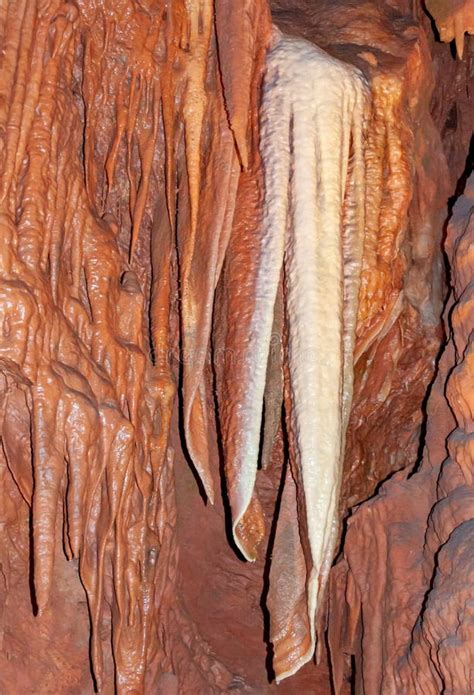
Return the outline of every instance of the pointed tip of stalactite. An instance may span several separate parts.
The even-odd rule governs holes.
[[[215,499],[214,482],[209,472],[208,459],[206,465],[198,465],[194,464],[199,478],[201,482],[204,492],[206,500],[206,504],[208,503],[214,507]],[[191,461],[201,461],[206,459],[198,457],[191,456]]]
[[[238,550],[246,562],[255,563],[258,558],[257,552],[252,553],[247,549],[243,546],[235,532],[234,532],[233,536],[234,542]]]
[[[234,541],[236,546],[247,562],[255,562],[259,556],[259,548],[265,536],[265,523],[263,518],[263,514],[258,497],[252,496],[243,513],[238,515],[232,526],[232,532]]]
[[[463,58],[464,50],[464,38],[465,34],[463,25],[460,28],[456,26],[455,33],[455,42],[457,55],[460,60],[464,59]]]
[[[213,507],[215,503],[215,494],[213,481],[205,467],[200,465],[200,458],[194,455],[188,450],[188,454],[191,460],[194,469],[200,482],[201,493],[203,491],[205,498],[205,504],[210,503]]]
[[[464,52],[465,32],[469,29],[466,26],[464,11],[460,8],[455,14],[453,18],[453,29],[456,51],[458,58],[462,60]]]
[[[215,496],[214,491],[212,488],[205,484],[204,487],[207,499],[207,500],[210,504],[210,505],[214,506],[215,502]]]
[[[47,572],[45,577],[45,572],[40,572],[36,569],[33,580],[33,595],[35,604],[36,614],[39,618],[43,616],[47,608],[50,597],[50,589],[52,577],[52,572]],[[35,565],[37,565],[37,557],[34,558]]]
[[[184,430],[186,450],[187,456],[198,479],[201,492],[205,494],[205,503],[209,502],[213,505],[215,500],[214,481],[210,466],[209,452],[207,436],[208,427],[208,423],[205,412],[202,408],[201,393],[199,393],[199,389],[193,393],[192,388],[189,392],[186,386],[187,382],[185,377],[184,396]]]
[[[215,499],[214,482],[209,470],[208,459],[201,456],[196,456],[194,451],[189,450],[189,447],[187,452],[192,464],[194,470],[200,483],[199,487],[205,498],[205,504],[209,503],[214,507]],[[200,465],[203,460],[205,461],[205,465]]]
[[[248,149],[246,127],[241,125],[240,119],[231,119],[230,123],[235,145],[237,153],[242,169],[244,172],[248,171],[249,165],[249,154]]]
[[[275,658],[274,656],[275,681],[278,686],[280,684],[285,680],[293,676],[294,675],[313,658],[314,654],[315,646],[314,642],[310,639],[309,644],[305,651],[300,652],[298,657],[294,660],[287,659],[288,652],[284,653],[283,656],[284,663],[282,664],[284,670],[278,673],[278,664],[275,663]],[[289,652],[292,648],[291,642],[289,646]],[[275,651],[275,643],[273,646]],[[309,642],[306,639],[306,644]]]
[[[243,172],[247,172],[249,168],[249,160],[247,144],[240,144],[236,137],[236,146],[237,152]]]
[[[258,555],[256,547],[252,548],[248,548],[240,537],[238,531],[238,523],[233,525],[233,539],[236,546],[242,556],[246,561],[251,563],[255,563],[258,558]]]
[[[40,618],[44,616],[49,600],[49,591],[44,595],[42,591],[38,592],[35,587],[34,593],[34,597],[36,602],[36,609],[35,613],[36,617]]]

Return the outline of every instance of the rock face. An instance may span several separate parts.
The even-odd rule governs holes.
[[[214,22],[214,2],[142,3],[48,2],[2,2],[1,159],[2,466],[2,505],[3,649],[7,662],[3,691],[11,692],[19,668],[25,692],[50,691],[52,681],[65,691],[93,687],[88,665],[88,628],[93,678],[98,689],[140,693],[155,687],[159,673],[172,672],[180,660],[200,665],[179,676],[183,687],[188,677],[210,688],[225,689],[233,676],[217,663],[178,603],[174,456],[170,433],[178,377],[184,399],[183,421],[188,449],[212,499],[203,372],[210,331],[213,294],[228,241],[240,169],[239,158],[249,160],[252,112],[256,107],[256,86],[270,25],[265,3],[253,2],[237,10],[224,1]],[[81,622],[77,648],[64,620],[77,611]],[[222,42],[218,57],[216,32],[228,26],[236,32],[230,43]],[[177,370],[178,349],[190,355]],[[32,642],[21,638],[23,629],[34,636]],[[73,653],[68,666],[62,654]],[[238,61],[239,83],[234,80]]]
[[[469,0],[427,0],[426,6],[435,21],[442,41],[449,42],[455,39],[456,49],[459,56],[462,59],[464,50],[465,33],[474,34],[474,7]]]
[[[462,62],[434,39],[429,18],[417,1],[283,0],[102,0],[0,0],[0,529],[0,690],[5,693],[180,693],[274,692],[291,692],[342,693],[471,693],[473,494],[472,490],[473,348],[474,181],[465,166],[474,115],[470,3],[426,2],[444,40],[455,39]],[[461,193],[444,234],[449,198]],[[450,266],[445,277],[443,250]]]
[[[471,693],[473,688],[471,669],[467,667],[472,657],[472,555],[469,550],[472,537],[474,502],[471,471],[472,435],[470,395],[472,391],[472,276],[474,220],[474,178],[471,174],[464,193],[454,207],[445,242],[450,268],[451,289],[444,316],[447,340],[437,366],[437,374],[428,399],[426,443],[421,466],[413,475],[401,472],[384,484],[379,494],[358,508],[349,520],[343,558],[333,569],[331,607],[334,616],[329,633],[337,684],[342,683],[343,653],[353,653],[356,659],[357,689],[368,693]]]

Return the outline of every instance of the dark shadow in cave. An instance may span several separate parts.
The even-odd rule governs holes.
[[[272,554],[275,541],[277,525],[286,475],[289,464],[289,446],[284,404],[282,406],[281,421],[282,425],[283,443],[284,450],[280,481],[275,503],[274,512],[270,529],[267,547],[266,551],[263,575],[263,587],[260,600],[260,605],[263,615],[264,630],[263,637],[267,650],[267,655],[265,665],[269,683],[273,682],[275,678],[275,673],[273,667],[273,647],[270,637],[270,613],[267,606],[267,602],[270,586],[270,574]]]

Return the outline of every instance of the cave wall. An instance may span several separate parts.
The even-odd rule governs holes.
[[[222,687],[233,677],[215,660],[182,608],[176,592],[177,572],[176,512],[173,475],[173,449],[168,442],[181,363],[185,365],[184,392],[200,377],[205,359],[182,361],[180,350],[197,354],[209,335],[209,299],[228,235],[241,159],[251,160],[251,113],[255,106],[255,85],[269,28],[266,6],[256,2],[236,10],[231,3],[221,3],[215,26],[213,3],[148,3],[66,3],[54,2],[2,2],[2,375],[4,425],[2,439],[2,580],[3,691],[11,691],[18,671],[23,692],[90,692],[94,685],[104,691],[145,691],[176,663],[196,663],[192,678],[209,686]],[[217,70],[217,27],[234,29],[238,55],[224,41]],[[236,90],[234,61],[238,61],[240,80]],[[184,327],[182,346],[177,338],[180,322]],[[208,433],[201,431],[201,444],[206,447]],[[192,420],[202,427],[202,412]],[[259,24],[258,41],[251,26]]]
[[[405,470],[390,478],[377,495],[357,509],[349,521],[343,557],[334,569],[332,595],[334,616],[343,611],[345,616],[330,624],[330,640],[337,682],[342,682],[344,667],[343,653],[355,655],[358,692],[469,693],[473,686],[469,667],[471,642],[470,632],[471,556],[469,549],[472,524],[470,457],[470,342],[472,335],[470,324],[473,188],[472,173],[464,191],[454,206],[448,227],[445,246],[450,264],[451,291],[444,311],[446,341],[439,359],[427,406],[427,429],[421,466],[411,475]],[[370,662],[364,657],[371,654]]]
[[[342,497],[347,508],[370,496],[379,482],[395,471],[416,460],[423,417],[422,406],[426,389],[433,375],[434,363],[441,339],[439,320],[445,296],[441,247],[448,200],[464,170],[472,129],[470,90],[472,83],[469,61],[454,61],[449,47],[435,42],[428,17],[416,3],[358,3],[292,2],[275,0],[272,4],[274,22],[285,31],[313,41],[338,57],[356,64],[370,79],[374,105],[373,122],[367,144],[372,170],[367,174],[384,178],[382,186],[373,186],[382,200],[369,200],[364,257],[365,268],[357,332],[355,394],[348,439]]]
[[[76,2],[2,0],[0,17],[1,227],[1,491],[0,684],[3,692],[106,693],[272,692],[276,690],[271,625],[281,606],[272,594],[271,565],[303,571],[304,554],[287,564],[277,527],[305,536],[297,512],[282,496],[296,446],[289,433],[287,286],[278,283],[265,385],[262,451],[246,533],[257,533],[261,549],[254,563],[243,562],[232,537],[229,502],[232,485],[226,413],[251,381],[245,370],[245,323],[254,310],[265,197],[265,170],[259,139],[259,114],[267,51],[275,40],[271,20],[287,36],[306,39],[363,76],[370,90],[364,138],[365,236],[354,357],[354,390],[340,495],[338,539],[344,530],[341,554],[330,576],[329,609],[322,599],[318,614],[318,665],[312,660],[278,688],[279,692],[331,692],[349,692],[351,679],[358,693],[471,693],[469,678],[457,665],[469,640],[470,425],[469,316],[471,187],[457,205],[445,236],[449,197],[461,191],[472,128],[472,40],[465,39],[463,61],[435,39],[430,19],[418,3],[263,1]],[[308,625],[291,622],[289,656],[308,635]],[[463,611],[462,630],[452,619]],[[446,276],[443,248],[452,269]]]

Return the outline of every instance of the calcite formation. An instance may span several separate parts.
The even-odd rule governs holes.
[[[261,235],[253,250],[257,257],[256,274],[252,289],[253,307],[233,316],[239,322],[244,353],[238,368],[241,381],[222,408],[227,477],[235,543],[246,559],[254,560],[264,535],[264,519],[255,489],[267,368],[278,288],[282,280],[287,339],[285,347],[285,405],[291,452],[291,468],[284,483],[282,508],[277,526],[270,581],[270,600],[273,605],[271,638],[275,651],[274,668],[278,680],[291,675],[313,656],[315,645],[315,618],[318,600],[323,594],[337,534],[337,505],[345,435],[352,394],[353,354],[362,258],[364,223],[364,166],[362,140],[368,98],[362,75],[308,43],[276,35],[267,57],[262,100],[261,146],[265,183]],[[301,527],[291,529],[299,517]]]
[[[461,61],[433,37],[430,19],[418,0],[272,0],[0,0],[0,529],[0,691],[7,693],[253,693],[280,692],[470,694],[471,618],[472,446],[472,178],[453,210],[445,238],[448,198],[463,193],[472,123],[472,4],[461,0],[426,0],[443,41],[455,40]],[[443,274],[443,247],[451,270]]]
[[[469,0],[427,0],[426,7],[435,20],[442,41],[449,42],[454,39],[458,56],[462,59],[464,51],[465,33],[474,34],[474,4]]]
[[[218,74],[213,2],[174,2],[170,7],[150,2],[136,11],[132,2],[63,4],[54,2],[3,2],[1,19],[2,51],[1,108],[2,156],[2,269],[3,479],[3,503],[8,510],[2,567],[7,589],[6,607],[16,600],[7,591],[13,575],[24,573],[23,591],[28,595],[28,573],[32,576],[32,607],[39,627],[55,606],[54,590],[58,547],[76,564],[90,613],[93,679],[100,690],[112,682],[112,655],[118,691],[144,690],[155,660],[163,669],[164,644],[158,645],[159,607],[172,569],[173,452],[168,442],[176,385],[169,358],[179,317],[184,349],[196,356],[208,339],[212,294],[225,249],[240,164]],[[185,431],[197,468],[205,472],[207,435],[202,400],[201,357],[184,362]],[[241,50],[247,69],[247,102],[233,106],[240,144],[244,148],[256,57],[265,45],[265,6],[258,3],[234,12],[234,25],[261,17],[259,42],[251,36]],[[180,315],[170,316],[180,283]],[[229,46],[220,46],[224,64]],[[191,409],[193,426],[201,438],[187,424]],[[231,95],[236,90],[231,80],[226,80]]]
[[[358,691],[372,693],[469,693],[473,686],[471,672],[464,664],[470,663],[472,618],[470,608],[472,561],[467,549],[472,529],[472,492],[469,466],[471,433],[469,396],[472,376],[470,364],[472,334],[470,313],[474,179],[471,174],[464,194],[455,205],[448,229],[446,248],[451,267],[451,289],[444,316],[447,337],[429,399],[426,444],[420,469],[413,475],[402,471],[384,484],[380,494],[360,507],[349,522],[344,554],[333,574],[332,598],[335,620],[329,632],[337,692],[343,683],[343,653],[353,653],[357,662]],[[371,653],[370,662],[362,656]]]

